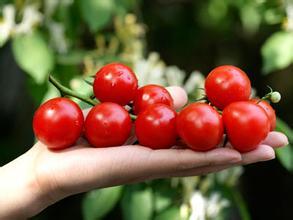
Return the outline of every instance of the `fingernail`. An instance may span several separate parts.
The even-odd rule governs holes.
[[[288,145],[289,143],[288,137],[285,135],[284,136],[284,146]]]
[[[288,138],[285,134],[280,132],[276,132],[278,135],[277,134],[278,140],[280,143],[280,147],[283,146],[285,146],[289,144]]]
[[[267,157],[264,157],[262,161],[267,161],[275,159],[275,153],[274,152],[272,153],[265,156]]]

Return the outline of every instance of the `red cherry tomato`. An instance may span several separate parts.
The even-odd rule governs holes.
[[[240,69],[234,66],[228,65],[223,65],[225,66],[220,66],[212,70],[208,75],[205,82],[205,88],[206,94],[210,102],[214,105],[220,109],[222,109],[229,104],[233,102],[240,101],[248,101],[251,93],[251,84],[249,79],[245,73]]]
[[[276,125],[276,116],[275,111],[272,107],[268,102],[264,100],[260,101],[260,99],[252,99],[251,101],[254,103],[258,104],[260,106],[264,109],[267,114],[269,118],[270,124],[270,131],[273,131],[275,129]]]
[[[128,67],[122,64],[118,63],[112,63],[106,65],[99,70],[96,74],[93,86],[94,93],[96,98],[103,102],[112,102],[117,103],[121,105],[125,105],[132,101],[135,95],[138,86],[138,82],[136,77],[132,70]]]
[[[177,131],[179,135],[188,146],[192,149],[198,151],[205,151],[210,150],[216,147],[221,141],[223,137],[223,124],[222,119],[218,112],[214,108],[207,104],[203,103],[194,103],[189,105],[182,110],[177,117]]]
[[[137,114],[141,112],[147,108],[149,106],[154,104],[159,103],[167,105],[171,107],[173,107],[173,100],[169,92],[163,87],[158,85],[154,85],[150,84],[142,87],[137,90],[134,100],[134,113]]]
[[[118,146],[124,144],[130,135],[132,121],[127,111],[121,106],[115,103],[106,102],[97,105],[91,109],[85,120],[85,135],[90,144],[96,147],[103,147]]]
[[[175,144],[177,136],[176,133],[176,112],[170,107],[166,105],[162,104],[155,104],[151,105],[139,114],[135,122],[135,132],[138,140],[141,145],[149,147],[153,149],[160,149],[169,148]]]
[[[228,138],[234,148],[241,152],[247,152],[255,149],[268,134],[270,130],[270,122],[266,113],[261,106],[247,101],[240,102],[236,102],[231,104],[224,109],[222,117],[223,117],[224,124]]]
[[[39,107],[35,113],[33,120],[33,129],[36,137],[50,149],[63,149],[68,147],[74,144],[81,135],[83,127],[84,118],[81,110],[77,104],[71,100],[66,98],[55,98],[46,102]]]

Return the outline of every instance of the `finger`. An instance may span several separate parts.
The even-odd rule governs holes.
[[[259,162],[264,161],[271,160],[275,158],[275,153],[272,147],[262,144],[263,145],[259,145],[255,150],[245,153],[242,154],[242,159],[241,164],[245,164],[243,165]]]
[[[169,92],[173,99],[174,108],[177,109],[181,108],[186,104],[188,100],[187,95],[184,89],[178,86],[169,86],[171,87],[166,87],[166,88]]]
[[[170,177],[181,177],[192,176],[203,175],[211,173],[218,172],[222,170],[230,168],[234,166],[241,165],[245,165],[262,161],[265,161],[270,160],[275,158],[275,154],[273,149],[269,146],[265,145],[260,145],[256,150],[246,153],[242,154],[242,158],[241,162],[237,162],[233,163],[216,165],[199,167],[191,169],[181,171],[167,174],[163,177],[165,178]]]
[[[273,132],[270,132],[266,138],[262,143],[266,145],[268,145],[272,147],[276,148],[288,145],[288,140],[287,136],[280,132],[275,131],[271,131]]]
[[[223,164],[210,166],[206,166],[190,169],[168,174],[163,177],[176,177],[191,176],[202,175],[215,172],[218,172],[225,169],[238,165],[245,165],[262,161],[265,161],[270,160],[275,158],[275,154],[273,149],[269,146],[265,145],[260,145],[256,150],[246,153],[242,154],[242,160],[239,162],[231,163],[227,164]]]
[[[205,175],[211,173],[215,173],[229,168],[233,167],[237,165],[235,162],[235,164],[231,163],[231,164],[218,165],[212,166],[206,166],[192,169],[186,170],[179,172],[169,174],[165,176],[164,177],[164,178],[177,177],[187,177],[194,176]]]
[[[71,151],[64,152],[68,161],[62,161],[65,171],[59,172],[60,176],[54,178],[58,180],[56,185],[65,190],[68,194],[74,192],[76,193],[98,187],[102,187],[127,183],[139,180],[159,178],[168,174],[197,167],[234,163],[241,161],[241,155],[237,151],[230,149],[217,149],[207,152],[197,152],[187,149],[186,150],[180,149],[153,150],[139,146],[125,146],[121,147],[116,147],[93,149],[95,148],[81,148]],[[67,170],[74,170],[74,172],[70,172]],[[83,158],[87,158],[86,162]]]
[[[145,163],[145,167],[149,172],[159,176],[163,176],[167,174],[178,172],[204,166],[213,166],[223,164],[234,164],[241,161],[241,157],[240,153],[232,149],[218,148],[220,149],[216,149],[206,152],[197,152],[187,149],[181,149],[161,150],[151,151],[147,163]]]

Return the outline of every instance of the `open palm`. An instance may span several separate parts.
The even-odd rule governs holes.
[[[282,146],[287,143],[287,138],[282,133],[276,132],[271,132],[261,145],[255,150],[247,153],[241,154],[230,147],[219,148],[206,152],[197,152],[180,147],[173,147],[173,149],[154,150],[138,145],[127,145],[118,147],[98,148],[93,148],[82,138],[74,147],[60,151],[51,151],[39,141],[29,152],[32,163],[33,173],[41,189],[47,193],[52,203],[57,201],[67,196],[97,188],[130,183],[159,178],[200,175],[225,169],[233,166],[258,162],[273,159],[275,155],[273,148]],[[177,87],[170,87],[169,90],[174,100],[174,104],[177,109],[186,104],[186,95],[184,91]],[[132,144],[136,138],[131,138],[128,143]]]

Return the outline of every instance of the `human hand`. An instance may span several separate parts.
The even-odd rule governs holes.
[[[274,148],[283,146],[288,143],[286,136],[278,132],[271,132],[265,140],[260,144],[256,150],[242,154],[228,146],[225,148],[219,148],[206,152],[197,152],[179,147],[175,147],[171,149],[154,150],[138,145],[131,145],[135,139],[131,137],[127,145],[119,147],[99,148],[93,148],[82,138],[76,145],[64,150],[58,151],[49,150],[46,146],[39,142],[34,145],[29,151],[19,158],[2,168],[2,173],[9,175],[6,190],[9,194],[7,199],[19,198],[19,191],[9,192],[18,187],[19,182],[13,183],[13,175],[10,173],[22,173],[22,177],[19,181],[27,180],[26,184],[27,190],[26,201],[20,200],[19,203],[30,203],[29,209],[24,210],[24,204],[18,216],[31,216],[36,214],[48,206],[67,196],[97,188],[137,182],[153,179],[172,177],[201,175],[222,170],[233,166],[253,163],[272,159],[275,157]],[[187,100],[186,94],[180,87],[169,87],[168,89],[174,100],[174,104],[175,108],[179,108],[186,104]],[[17,207],[18,202],[14,200],[14,207]],[[0,206],[0,218],[2,210]]]

